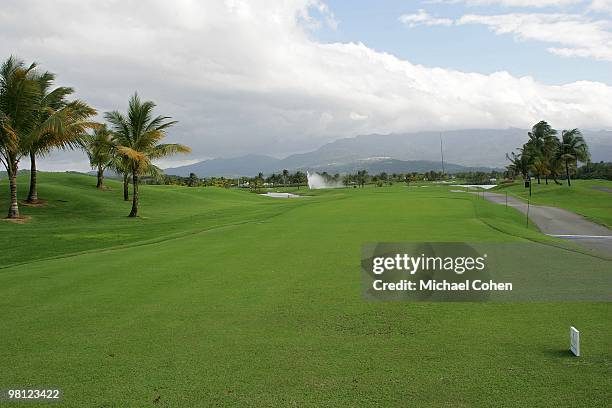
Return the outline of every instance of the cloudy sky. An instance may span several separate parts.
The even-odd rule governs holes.
[[[544,118],[557,127],[612,129],[612,0],[427,0],[421,1],[215,0],[96,0],[3,0],[0,10],[0,49],[4,57],[13,54],[58,74],[59,83],[76,87],[78,96],[102,111],[126,108],[128,96],[135,91],[158,104],[158,112],[180,120],[168,139],[192,146],[194,154],[161,164],[174,165],[212,157],[230,157],[250,153],[265,153],[278,156],[309,150],[334,139],[361,134],[447,129],[527,127]],[[44,170],[88,169],[84,155],[77,153],[50,156],[40,165]]]

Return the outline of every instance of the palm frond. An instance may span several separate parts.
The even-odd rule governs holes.
[[[114,151],[117,157],[112,161],[111,166],[119,173],[137,175],[145,174],[156,176],[160,175],[161,171],[151,161],[177,153],[190,152],[191,150],[186,146],[178,144],[159,144],[166,135],[166,131],[177,122],[165,116],[154,116],[153,111],[156,105],[150,101],[142,101],[136,92],[130,98],[126,115],[115,111],[106,113],[105,118],[110,124],[113,135],[113,141],[116,145]]]
[[[125,157],[134,162],[146,161],[147,157],[144,153],[140,152],[137,151],[129,147],[121,146],[117,146],[116,150],[118,154]]]
[[[178,153],[190,153],[192,149],[187,146],[179,144],[160,144],[155,146],[148,155],[152,159],[157,159],[169,156]]]

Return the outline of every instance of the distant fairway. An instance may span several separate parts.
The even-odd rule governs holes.
[[[611,398],[612,306],[608,303],[367,303],[361,297],[359,262],[362,242],[388,241],[514,242],[527,239],[553,243],[559,242],[525,227],[524,215],[469,194],[451,193],[445,185],[301,191],[315,196],[307,199],[277,199],[234,190],[169,186],[142,186],[140,219],[127,219],[131,203],[122,201],[121,184],[108,181],[113,191],[96,191],[92,176],[40,174],[40,197],[48,201],[48,208],[21,208],[32,220],[22,226],[0,221],[1,245],[0,268],[0,386],[52,386],[64,389],[64,406],[316,406],[400,405],[405,406],[604,406]],[[577,325],[583,334],[583,357],[576,359],[567,354],[569,325]],[[612,210],[604,204],[592,212],[594,218],[610,223]],[[5,194],[0,195],[0,210],[8,207]],[[28,179],[20,178],[22,195]],[[7,191],[6,179],[0,181],[1,191]],[[568,206],[580,206],[578,197]],[[593,189],[593,194],[610,195]]]

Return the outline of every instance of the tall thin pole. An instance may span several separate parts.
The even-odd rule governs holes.
[[[446,174],[445,173],[444,161],[443,150],[442,138],[442,134],[441,131],[439,136],[440,138],[440,149],[441,157],[442,171],[442,175]]]
[[[529,215],[530,205],[530,201],[528,198],[528,204],[526,216],[526,227],[528,230],[529,220]]]

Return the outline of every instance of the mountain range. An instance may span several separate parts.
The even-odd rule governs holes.
[[[385,171],[389,173],[436,171],[442,169],[440,146],[441,139],[444,154],[445,170],[450,173],[496,169],[502,168],[508,163],[504,155],[525,143],[527,139],[527,130],[512,128],[502,130],[496,129],[478,129],[437,132],[420,132],[382,135],[373,134],[341,139],[326,144],[311,152],[294,154],[282,159],[260,154],[253,154],[232,158],[216,158],[188,165],[164,170],[166,174],[186,176],[193,172],[200,177],[219,176],[231,177],[256,175],[260,172],[267,174],[284,170],[325,171],[331,174],[353,172],[362,168],[373,174]],[[612,131],[584,131],[583,134],[589,146],[593,161],[612,161]]]

